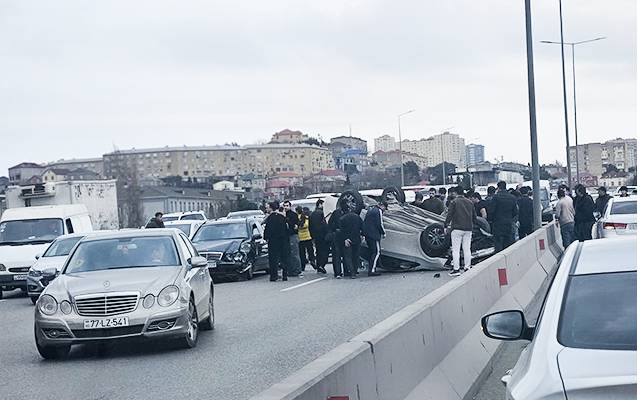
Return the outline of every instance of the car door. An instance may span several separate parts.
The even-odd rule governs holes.
[[[267,242],[263,238],[263,229],[261,225],[257,223],[252,223],[252,235],[259,234],[262,238],[254,240],[255,247],[256,251],[255,262],[256,269],[262,270],[268,268],[268,251]]]
[[[202,310],[203,306],[205,310],[206,305],[209,283],[206,278],[209,277],[207,268],[203,267],[191,268],[187,273],[186,276],[194,292],[195,303],[198,310]],[[199,255],[183,232],[178,234],[180,241],[180,246],[182,247],[184,255],[189,259]]]

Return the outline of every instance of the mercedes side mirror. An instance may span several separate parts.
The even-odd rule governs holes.
[[[39,253],[35,255],[35,259],[38,260],[42,255],[43,254]]]
[[[56,276],[58,272],[56,268],[47,268],[42,271],[42,275],[45,276],[50,277],[54,277]]]
[[[206,267],[207,267],[208,263],[207,259],[205,257],[197,256],[196,256],[189,259],[189,263],[193,268]]]
[[[495,313],[484,316],[481,321],[482,330],[487,337],[498,340],[510,341],[521,340],[530,340],[533,338],[534,328],[529,327],[525,319],[523,312],[518,310],[509,310]]]

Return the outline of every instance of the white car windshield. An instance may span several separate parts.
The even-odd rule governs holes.
[[[80,243],[72,255],[65,270],[65,274],[112,269],[145,267],[176,266],[180,265],[174,241],[171,236],[157,236],[153,237],[134,237],[94,240]]]
[[[245,223],[230,223],[226,224],[203,225],[197,232],[193,238],[192,242],[194,243],[199,242],[221,240],[228,239],[243,239],[248,237],[247,227]]]
[[[0,245],[15,244],[44,243],[51,242],[56,238],[64,233],[64,227],[61,219],[49,218],[51,219],[41,219],[19,220],[7,221],[0,223]]]
[[[82,237],[76,237],[62,239],[59,239],[53,242],[48,248],[42,257],[52,257],[67,256],[75,245]]]
[[[637,214],[637,201],[631,201],[629,202],[613,202],[611,210],[611,215],[622,214]]]

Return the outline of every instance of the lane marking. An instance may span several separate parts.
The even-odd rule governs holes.
[[[286,288],[281,290],[281,292],[284,292],[292,290],[308,285],[327,279],[327,277],[321,277],[301,284]]]

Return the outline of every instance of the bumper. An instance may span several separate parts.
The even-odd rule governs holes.
[[[216,266],[208,268],[210,273],[211,277],[216,276],[216,277],[227,276],[232,276],[239,275],[247,271],[249,267],[247,262],[223,262],[217,261]]]
[[[84,320],[98,318],[80,316],[74,313],[68,316],[62,316],[58,314],[52,317],[46,317],[36,311],[35,326],[35,338],[41,346],[70,345],[91,342],[119,339],[147,338],[151,339],[179,337],[185,336],[188,331],[188,306],[180,303],[178,307],[172,307],[166,310],[160,310],[156,304],[149,310],[139,308],[131,313],[116,315],[111,317],[128,317],[130,325],[123,327],[96,329],[84,329]],[[161,330],[157,325],[161,322],[165,322],[171,326]]]
[[[4,273],[0,274],[0,288],[7,290],[12,290],[18,288],[22,288],[26,289],[27,286],[26,279],[15,280],[15,277],[19,275],[25,275],[28,273],[23,273],[18,274],[10,273]]]

